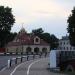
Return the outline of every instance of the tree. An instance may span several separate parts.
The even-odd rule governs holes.
[[[72,14],[69,15],[71,16],[69,16],[67,21],[68,23],[68,28],[67,29],[69,34],[70,44],[73,46],[75,46],[75,6],[73,10],[72,9]]]
[[[52,34],[50,38],[51,42],[50,40],[51,48],[52,49],[57,49],[57,48],[59,44],[58,43],[59,39],[54,35]]]
[[[45,41],[50,44],[51,49],[56,49],[58,46],[58,40],[56,36],[54,35],[50,35],[50,33],[44,33],[43,29],[41,28],[33,30],[32,29],[32,33],[35,35],[36,35]]]
[[[50,44],[51,39],[50,38],[50,34],[48,33],[45,33],[41,34],[40,38],[44,40],[45,41]]]
[[[14,40],[15,36],[16,38],[17,33],[15,31],[14,33],[10,32],[8,35],[7,40],[6,38],[6,43],[10,42],[10,41]]]
[[[6,39],[7,40],[10,33],[11,28],[15,22],[15,19],[12,13],[12,8],[1,6],[0,7],[0,47],[4,47],[6,43]]]
[[[42,28],[37,28],[39,29],[32,30],[32,33],[38,36],[39,36],[44,32]]]

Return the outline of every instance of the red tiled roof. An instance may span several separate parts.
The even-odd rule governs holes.
[[[18,34],[15,39],[16,41],[14,42],[15,41],[9,42],[7,46],[13,46],[26,45],[35,45],[37,44],[34,44],[34,38],[37,36],[31,36],[26,33],[21,33],[23,34]],[[49,44],[44,41],[45,40],[40,39],[40,44],[37,45],[49,45]],[[16,40],[20,40],[18,41]]]

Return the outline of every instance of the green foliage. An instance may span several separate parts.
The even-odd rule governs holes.
[[[37,28],[39,29],[32,30],[32,33],[39,36],[39,35],[43,33],[43,32],[42,28]]]
[[[48,43],[50,44],[51,39],[50,38],[50,34],[48,33],[44,33],[39,37]]]
[[[73,46],[75,46],[75,6],[73,10],[72,9],[72,14],[69,16],[67,21],[68,23],[68,28],[67,28],[69,35],[70,40],[70,44]]]
[[[50,38],[51,42],[50,40],[51,45],[51,49],[56,49],[57,48],[59,44],[58,43],[59,39],[54,35],[51,35]]]
[[[7,43],[13,40],[17,34],[16,32],[14,33],[10,32],[8,35],[7,40],[6,38],[6,43]]]
[[[56,36],[54,35],[50,35],[50,33],[44,33],[43,29],[42,28],[38,28],[40,29],[32,30],[32,32],[33,34],[38,36],[45,41],[50,44],[51,49],[56,49],[58,46],[58,40]]]
[[[10,33],[11,28],[15,22],[15,19],[12,13],[12,8],[1,6],[0,7],[0,47],[4,47],[8,38],[8,37]]]

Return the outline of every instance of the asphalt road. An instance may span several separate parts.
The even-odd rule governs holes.
[[[0,73],[0,75],[65,75],[63,74],[55,73],[51,72],[46,68],[48,68],[49,58],[38,58],[38,59],[27,61],[23,63],[18,65],[19,66],[14,67],[14,66],[11,68],[7,69]]]
[[[6,66],[7,66],[7,63],[9,59],[15,58],[21,56],[19,55],[9,55],[11,56],[7,55],[3,56],[4,55],[0,56],[0,70]]]
[[[4,55],[6,56],[2,55],[2,57],[0,54],[0,70],[6,66],[7,66],[8,60],[11,59],[18,57],[24,56],[26,55]],[[28,60],[32,60],[33,58],[33,55],[29,56]],[[34,59],[39,58],[39,55],[35,55],[35,58]],[[43,57],[45,56],[43,55],[42,55]],[[26,58],[23,59],[26,60]],[[13,63],[14,65],[14,62]]]

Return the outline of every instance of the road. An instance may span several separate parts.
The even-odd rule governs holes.
[[[7,61],[10,59],[18,57],[22,56],[20,55],[4,55],[6,56],[2,55],[2,57],[0,54],[0,70],[7,65]]]
[[[38,59],[27,61],[21,64],[20,64],[14,68],[15,67],[13,67],[9,69],[7,69],[0,73],[0,75],[63,75],[65,74],[60,74],[51,72],[46,68],[48,68],[49,58],[38,58]]]
[[[7,65],[7,61],[10,59],[23,56],[27,56],[25,55],[0,55],[0,70],[6,66]],[[33,59],[33,56],[29,56],[29,60]],[[37,57],[38,56],[39,58],[39,55],[34,56]],[[44,56],[43,54],[42,56]]]

